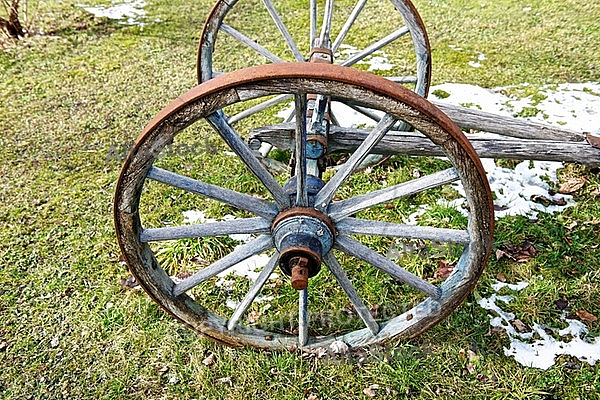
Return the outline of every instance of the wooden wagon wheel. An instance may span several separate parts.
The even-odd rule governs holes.
[[[190,90],[161,111],[142,132],[125,162],[117,184],[114,209],[117,237],[126,261],[139,283],[158,304],[189,327],[217,341],[234,346],[251,346],[259,348],[289,348],[325,346],[335,340],[342,340],[354,348],[417,335],[437,323],[458,306],[472,289],[481,273],[491,246],[493,226],[492,198],[484,171],[476,154],[457,126],[433,105],[402,86],[371,74],[344,67],[301,63],[259,65],[220,76]],[[307,92],[383,111],[387,115],[336,173],[324,180],[306,173],[305,107]],[[283,185],[259,162],[245,142],[226,120],[221,110],[232,104],[273,94],[290,94],[295,97],[297,122],[294,134],[299,144],[295,170],[299,172]],[[394,120],[405,121],[428,137],[443,150],[451,164],[450,168],[359,195],[333,200],[344,188],[344,182],[355,177],[358,164],[394,125]],[[161,153],[185,129],[203,121],[208,122],[269,193],[270,200],[204,182],[185,175],[157,167]],[[462,182],[466,195],[468,220],[461,229],[443,227],[445,220],[436,221],[435,226],[415,226],[363,218],[364,213],[379,205],[420,195],[458,180]],[[153,196],[147,191],[150,184],[199,195],[247,212],[254,216],[193,225],[154,227],[145,226],[143,198]],[[399,265],[360,241],[364,238],[390,237],[451,243],[461,246],[461,252],[453,273],[442,282],[433,284],[430,276]],[[233,234],[252,234],[255,238],[176,283],[161,266],[152,247],[152,243],[175,239],[224,236]],[[268,254],[270,258],[231,315],[219,315],[205,307],[210,295],[195,291],[198,285],[208,284],[208,292],[214,288],[214,277],[242,260],[259,253]],[[242,319],[279,264],[286,275],[292,270],[294,290],[285,285],[281,297],[296,310],[296,316],[290,328],[266,330]],[[358,329],[335,329],[324,335],[313,331],[309,293],[317,295],[319,279],[333,281],[360,324]],[[403,290],[414,301],[407,307],[382,321],[374,317],[363,300],[371,288],[355,278],[356,274],[373,274],[369,279],[383,280],[393,290]],[[335,293],[326,293],[316,306],[333,308]],[[173,196],[159,205],[172,204],[179,197]],[[301,276],[307,273],[316,276],[305,282]]]
[[[254,1],[250,0],[219,0],[210,13],[205,23],[198,49],[197,71],[199,84],[223,72],[229,72],[255,63],[297,61],[303,61],[359,67],[366,60],[384,51],[390,51],[390,57],[395,66],[387,66],[392,70],[383,72],[395,74],[386,78],[403,84],[423,97],[427,97],[431,76],[431,55],[429,42],[424,25],[413,4],[408,0],[390,0],[390,3],[384,2],[369,3],[365,0],[357,0],[356,4],[340,0],[329,0],[325,0],[323,15],[318,17],[317,0],[309,0],[309,8],[299,8],[305,4],[296,3],[291,4],[277,3],[282,10],[280,15],[271,0]],[[289,96],[281,95],[252,106],[229,117],[229,123],[234,123],[264,109],[289,100]],[[360,50],[349,53],[348,44],[358,39],[363,44],[365,36],[370,42]],[[354,108],[359,112],[377,120],[377,115],[365,108]],[[259,31],[252,31],[252,27],[258,27]]]

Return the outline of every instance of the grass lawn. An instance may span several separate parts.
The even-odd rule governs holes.
[[[571,177],[585,177],[585,185],[573,194],[577,205],[557,214],[540,214],[535,222],[525,217],[505,217],[497,221],[494,250],[483,276],[474,293],[446,320],[414,340],[371,349],[347,358],[319,359],[294,352],[267,352],[223,347],[199,336],[164,313],[143,291],[128,288],[122,284],[130,275],[120,255],[113,227],[112,200],[122,161],[110,153],[127,147],[157,112],[196,83],[196,53],[202,25],[212,5],[211,1],[149,0],[144,27],[92,16],[73,1],[27,1],[31,36],[15,42],[0,36],[0,375],[0,397],[8,399],[40,398],[249,399],[306,399],[403,398],[578,399],[600,398],[600,368],[564,355],[547,371],[522,366],[503,354],[510,341],[503,331],[490,328],[488,313],[476,303],[493,292],[489,285],[500,277],[510,283],[530,282],[508,307],[528,326],[538,323],[564,328],[563,311],[585,323],[591,338],[600,335],[600,322],[578,311],[600,316],[600,224],[600,177],[597,170],[570,163],[557,173],[562,182]],[[511,89],[515,95],[530,96],[542,85],[600,80],[600,3],[584,0],[520,1],[414,0],[428,31],[433,55],[432,83],[456,82],[491,87],[528,84],[527,89]],[[220,152],[192,154],[196,178],[238,190],[260,194],[257,184],[234,158],[222,153],[226,146],[215,136],[206,137],[206,145],[215,146]],[[150,187],[147,221],[155,223],[181,223],[184,211],[203,208],[211,218],[237,212],[213,202],[159,187]],[[198,266],[196,260],[215,258],[232,247],[230,241],[177,243],[160,247],[165,267],[175,274]],[[407,179],[414,171],[437,167],[444,161],[398,156],[367,173],[357,175],[348,190],[371,191],[382,179]],[[527,260],[496,259],[494,251],[530,241],[538,253]],[[263,33],[259,9],[241,2],[240,26]],[[321,277],[311,300],[322,308],[344,308],[344,303],[330,305],[331,286]],[[197,291],[226,312],[222,288],[206,285]],[[379,281],[376,292],[383,297],[403,294],[397,285]],[[233,70],[254,61],[229,52],[222,55]],[[277,2],[293,20],[298,0]],[[230,289],[243,294],[249,282],[237,278]],[[380,206],[367,216],[376,219],[393,213]],[[273,293],[284,297],[291,288],[274,283]],[[373,17],[373,26],[387,23],[388,14]],[[416,198],[421,204],[435,204],[435,195]],[[375,29],[366,29],[354,40],[368,40]],[[289,311],[275,299],[271,307],[282,313]],[[373,242],[368,244],[385,249],[389,242]],[[467,66],[470,61],[481,61],[480,69]],[[160,163],[173,166],[175,162],[165,157]],[[268,312],[258,304],[254,310],[259,314]],[[91,0],[88,5],[109,4],[98,0]],[[366,298],[371,305],[383,299]]]

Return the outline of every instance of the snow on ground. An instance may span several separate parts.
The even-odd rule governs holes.
[[[442,84],[431,88],[431,98],[438,101],[478,109],[503,115],[514,116],[525,110],[538,110],[536,115],[525,119],[537,122],[561,126],[578,132],[598,132],[600,128],[600,83],[587,82],[544,86],[534,96],[519,98],[504,95],[508,88],[487,89],[472,85],[460,84]],[[492,158],[482,160],[492,190],[495,195],[496,217],[500,218],[509,215],[523,215],[535,218],[538,212],[554,213],[574,205],[571,195],[549,194],[550,182],[557,183],[556,171],[564,166],[561,162],[523,161],[513,169],[498,167]],[[551,204],[547,206],[531,200],[532,196],[541,196],[560,203],[564,199],[565,206]],[[464,211],[460,204],[455,204],[460,211]],[[461,191],[460,185],[456,185],[457,190]]]
[[[504,347],[504,354],[515,359],[521,365],[545,370],[553,366],[557,355],[571,355],[594,366],[600,358],[600,338],[591,339],[585,338],[589,331],[582,322],[567,318],[566,313],[560,319],[569,326],[562,329],[541,324],[535,324],[528,330],[521,332],[510,323],[516,321],[515,314],[504,311],[498,303],[508,304],[514,299],[514,295],[505,295],[501,296],[494,293],[488,298],[482,298],[478,304],[483,308],[490,311],[490,323],[492,327],[505,330],[510,339],[510,347]],[[520,282],[514,285],[498,282],[491,287],[497,292],[506,287],[513,292],[517,292],[527,287],[528,282]]]
[[[243,277],[253,282],[256,280],[261,270],[267,263],[271,256],[264,254],[257,254],[233,266],[217,275],[218,279],[215,285],[227,289],[232,289],[235,282],[227,277],[234,276]],[[182,223],[189,224],[200,224],[214,222],[219,220],[207,217],[205,211],[199,210],[190,210],[183,212],[184,219]],[[234,248],[234,252],[240,246],[252,240],[252,235],[246,234],[233,234],[228,236],[241,244]],[[225,304],[230,308],[235,309],[239,303],[229,297]],[[269,301],[273,299],[272,297],[258,295],[255,302]],[[225,215],[220,221],[226,221],[235,219],[234,215]],[[270,279],[275,279],[279,276],[273,273]]]
[[[100,6],[94,7],[82,4],[77,4],[77,6],[92,14],[96,17],[105,17],[110,19],[119,20],[121,24],[132,25],[137,25],[143,28],[146,15],[146,11],[144,8],[147,3],[143,0],[112,0],[110,6]]]
[[[356,64],[368,65],[368,71],[387,71],[391,70],[394,66],[390,61],[386,53],[380,50],[377,50]],[[360,52],[361,50],[353,46],[345,44],[341,44],[338,51],[335,55],[336,59],[344,60]]]

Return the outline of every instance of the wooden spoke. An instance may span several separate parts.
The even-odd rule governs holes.
[[[310,0],[309,5],[310,20],[309,25],[309,29],[310,33],[309,34],[310,44],[311,48],[315,46],[315,40],[317,36],[317,4],[316,0]]]
[[[270,220],[278,213],[278,209],[275,204],[255,197],[218,186],[209,184],[187,177],[156,167],[151,167],[147,174],[147,178],[182,189],[191,193],[198,194],[208,198],[216,200],[263,217]]]
[[[254,218],[242,219],[193,225],[145,229],[141,231],[140,238],[141,243],[158,241],[162,241],[179,239],[229,235],[234,234],[260,234],[269,233],[271,222],[259,217]]]
[[[376,122],[378,122],[381,120],[382,116],[374,112],[370,109],[363,107],[351,104],[347,104],[347,106],[356,111],[366,116]]]
[[[351,66],[371,55],[376,51],[387,45],[410,32],[407,26],[405,26],[391,33],[378,41],[367,47],[363,50],[351,56],[347,59],[339,63],[344,66]]]
[[[227,327],[230,331],[235,329],[244,314],[255,299],[270,276],[278,264],[279,254],[277,251],[270,259],[267,265],[262,270],[250,289],[246,294],[242,300],[237,306],[228,322]]]
[[[335,248],[369,263],[385,272],[394,278],[410,286],[437,300],[441,295],[441,291],[437,287],[417,276],[407,271],[385,257],[356,241],[347,236],[339,235],[335,244]]]
[[[295,204],[300,207],[304,207],[308,206],[307,177],[306,143],[307,139],[306,124],[306,94],[295,95],[296,128],[295,147],[295,157],[296,199]]]
[[[440,228],[401,224],[385,222],[352,218],[347,217],[341,220],[335,225],[340,234],[351,235],[355,234],[362,235],[383,236],[390,237],[397,237],[409,239],[414,239],[429,240],[442,243],[451,243],[468,244],[470,239],[467,230]]]
[[[328,210],[330,216],[334,221],[338,221],[361,210],[372,207],[372,206],[415,194],[436,187],[453,182],[459,179],[457,171],[453,168],[452,168],[428,175],[406,182],[358,196],[337,202],[331,203]]]
[[[251,171],[261,182],[270,193],[281,208],[287,208],[289,205],[289,197],[285,192],[282,187],[275,179],[262,163],[258,160],[246,143],[235,131],[227,121],[223,113],[219,111],[207,116],[207,119],[211,124],[219,133],[223,139],[229,146],[242,160]]]
[[[249,108],[243,111],[228,118],[228,123],[233,124],[240,120],[257,113],[265,110],[268,108],[281,103],[292,98],[292,95],[279,95]]]
[[[264,4],[280,32],[281,33],[297,61],[304,61],[304,57],[300,52],[296,44],[285,26],[270,0],[263,0]]]
[[[222,24],[220,29],[234,38],[243,44],[247,46],[266,58],[272,62],[286,62],[259,44],[255,41],[249,38],[240,32],[226,24]]]
[[[345,38],[350,29],[358,17],[365,5],[368,0],[358,0],[354,8],[341,29],[333,43],[332,48],[332,52],[335,53]]]
[[[320,42],[319,46],[329,48],[331,41],[331,35],[330,33],[333,14],[333,10],[334,0],[326,0],[325,9],[320,37]]]
[[[328,254],[324,256],[324,262],[336,279],[339,284],[345,292],[359,316],[374,336],[379,332],[379,325],[375,320],[368,309],[365,305],[352,284],[344,272],[337,259],[333,255],[331,251]]]
[[[273,241],[270,235],[262,235],[252,241],[238,247],[231,253],[179,283],[174,286],[172,295],[177,296],[189,290],[210,278],[226,270],[236,264],[252,256],[273,248]]]
[[[326,209],[338,188],[342,185],[361,163],[371,150],[388,131],[392,128],[396,121],[393,117],[386,115],[379,123],[376,128],[372,131],[368,137],[350,157],[343,165],[340,169],[325,185],[318,193],[315,202],[316,208],[322,210]]]
[[[298,292],[299,294],[299,316],[298,320],[299,324],[298,329],[298,343],[299,347],[304,347],[308,342],[309,335],[308,334],[308,289],[305,289]]]
[[[386,79],[390,80],[397,83],[406,84],[415,84],[419,81],[417,76],[392,76],[390,77],[386,77]]]

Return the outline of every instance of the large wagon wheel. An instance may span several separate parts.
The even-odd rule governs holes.
[[[300,61],[327,63],[364,68],[360,64],[385,51],[393,64],[388,71],[376,72],[385,75],[389,79],[403,84],[423,97],[427,97],[431,76],[431,55],[429,42],[424,25],[413,4],[408,0],[391,0],[387,2],[370,2],[359,0],[354,5],[351,0],[336,0],[326,0],[323,6],[323,16],[319,15],[317,0],[310,0],[308,6],[298,3],[278,2],[277,7],[269,0],[219,0],[210,13],[205,23],[199,44],[197,66],[198,82],[202,83],[223,72],[229,72],[255,64]],[[227,119],[232,124],[255,113],[288,100],[289,96],[281,95],[274,98],[269,98],[242,111],[238,110]],[[354,107],[356,111],[378,120],[377,114],[367,109]],[[349,44],[356,45],[356,50],[352,52]]]
[[[337,66],[300,63],[286,63],[258,66],[219,76],[185,93],[158,114],[143,131],[125,162],[117,185],[114,210],[117,235],[124,256],[133,274],[149,295],[169,313],[193,329],[217,341],[235,346],[253,346],[259,348],[289,348],[322,346],[340,339],[353,347],[375,344],[395,338],[414,337],[437,323],[458,306],[474,286],[483,269],[491,244],[493,225],[492,199],[486,177],[476,153],[456,125],[433,105],[400,85],[364,72]],[[307,92],[383,111],[385,117],[337,172],[324,181],[307,173],[305,116]],[[274,94],[291,94],[296,100],[296,174],[283,185],[256,158],[245,142],[226,120],[221,110],[240,102]],[[402,120],[427,136],[446,153],[451,166],[434,173],[355,196],[343,194],[344,182],[355,177],[358,164],[394,125],[395,120]],[[157,167],[162,151],[188,128],[207,121],[265,188],[270,200],[200,181],[184,174],[190,170],[183,166],[180,174]],[[365,218],[374,207],[428,193],[457,180],[463,184],[469,216],[460,229],[444,227],[448,220],[433,221],[434,226],[416,226]],[[224,236],[232,234],[253,234],[253,239],[176,283],[160,264],[152,246],[166,240]],[[453,273],[438,285],[431,282],[432,274],[399,265],[365,244],[364,239],[382,237],[405,238],[455,244],[462,249]],[[228,207],[242,210],[254,216],[193,225],[146,227],[144,197],[157,202],[159,207],[174,206],[181,195],[158,200],[149,190],[152,184],[214,200]],[[271,257],[231,315],[221,315],[208,309],[216,275],[247,258],[262,253]],[[291,278],[295,291],[287,285],[279,288],[279,300],[288,302],[297,315],[289,328],[266,330],[244,321],[244,316],[260,292],[274,286],[265,285],[278,266]],[[324,333],[312,327],[311,307],[331,308],[350,303],[356,320],[363,326],[333,328]],[[400,293],[412,303],[383,321],[372,315],[367,304],[380,304],[370,291],[377,285],[362,284],[366,279],[383,282],[381,290]],[[317,292],[323,280],[337,283],[337,291]],[[388,293],[387,302],[401,301]],[[322,300],[310,302],[311,296],[320,296]],[[196,291],[199,286],[206,285],[206,291]],[[176,169],[181,163],[166,164]],[[321,261],[326,266],[319,272]]]

